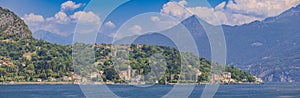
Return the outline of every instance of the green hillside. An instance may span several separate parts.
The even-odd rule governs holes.
[[[80,76],[74,72],[72,56],[72,45],[62,45],[54,44],[40,40],[37,40],[33,38],[31,33],[26,24],[17,16],[8,10],[0,8],[0,21],[1,25],[0,32],[0,82],[59,82],[63,81],[68,82],[80,81],[76,77]],[[152,62],[148,59],[154,54],[161,54],[166,63],[165,73],[158,79],[160,79],[159,83],[163,84],[167,82],[169,83],[184,82],[211,82],[207,76],[212,75],[211,68],[214,63],[213,63],[208,60],[196,56],[191,53],[184,52],[180,52],[174,48],[162,46],[142,45],[131,45],[129,52],[130,52],[129,58],[127,61],[115,62],[120,64],[117,69],[127,69],[130,65],[132,71],[131,75],[145,75],[151,72],[150,64],[155,64],[160,67],[164,64],[156,61]],[[126,82],[127,79],[120,73],[117,72],[113,69],[116,69],[112,61],[114,58],[108,54],[112,53],[111,45],[101,44],[96,45],[90,45],[95,51],[95,62],[95,70],[100,77],[93,78],[93,80],[98,81],[102,78],[104,82]],[[226,67],[224,71],[230,72],[230,77],[236,82],[255,82],[255,78],[251,75],[233,67]],[[228,79],[220,72],[212,72],[215,74],[219,73],[219,79]],[[181,69],[181,65],[187,66],[186,69]],[[82,73],[90,74],[90,73],[79,70]],[[182,54],[184,58],[180,58]],[[185,72],[183,76],[181,72]],[[83,44],[75,44],[78,45],[85,45]],[[190,80],[197,80],[195,81],[188,81]],[[118,46],[122,48],[122,45]],[[82,64],[80,65],[84,66],[86,65]]]

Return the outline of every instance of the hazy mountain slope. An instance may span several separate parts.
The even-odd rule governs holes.
[[[287,40],[298,40],[297,38],[295,39],[290,39],[293,38],[299,35],[300,28],[299,27],[300,18],[299,17],[299,6],[298,6],[287,11],[278,16],[266,19],[266,20],[260,22],[258,21],[248,24],[240,26],[230,27],[232,26],[223,26],[224,31],[226,36],[226,39],[228,47],[228,63],[233,63],[238,65],[253,64],[256,60],[261,59],[268,56],[272,54],[276,54],[280,49],[284,49],[289,48],[288,46],[282,47],[278,47],[278,45],[287,44],[293,44],[291,43],[283,43]]]
[[[245,69],[267,80],[274,81],[291,81],[293,80],[300,81],[299,75],[298,75],[290,68],[298,68],[297,66],[300,64],[298,56],[300,40],[300,27],[299,29],[300,17],[299,12],[300,6],[288,10],[280,15],[275,17],[268,18],[262,21],[256,21],[252,23],[239,26],[230,26],[222,25],[223,28],[227,45],[227,63],[235,65]],[[206,58],[210,58],[210,47],[208,39],[203,28],[197,20],[195,15],[181,22],[183,23],[193,36],[197,43],[199,50],[199,55]],[[159,37],[157,33],[140,36],[135,42],[140,43],[152,44],[156,45],[157,44],[175,47],[171,40],[167,38]],[[291,71],[293,75],[292,77],[290,72],[289,76],[285,74],[283,75],[277,73],[287,73]],[[160,32],[164,33],[176,28],[178,27],[176,26],[168,30]],[[269,79],[268,77],[274,77],[273,79]],[[276,68],[280,66],[285,68]],[[250,68],[244,68],[250,66]],[[255,65],[257,65],[254,67],[251,67]],[[285,77],[283,79],[280,77]]]
[[[199,52],[199,56],[210,59],[211,58],[210,55],[211,55],[210,50],[210,46],[209,41],[204,29],[198,21],[197,18],[197,16],[192,16],[186,19],[187,20],[182,21],[182,25],[184,25],[189,32],[188,32],[193,38],[194,39]],[[176,29],[181,28],[180,25],[177,25],[167,30],[159,32],[155,32],[139,36],[138,37],[137,36],[126,37],[121,40],[119,40],[119,42],[123,42],[121,41],[127,42],[126,40],[132,39],[132,38],[137,37],[135,40],[134,43],[137,44],[144,44],[159,45],[172,47],[177,48],[177,47],[173,40],[163,34],[170,35],[175,32],[185,34],[179,30],[179,31]],[[191,47],[192,44],[189,42],[185,42],[186,47]],[[175,40],[188,41],[185,39],[177,39]],[[203,21],[200,22],[208,24],[207,23]]]
[[[298,6],[289,10],[276,17],[269,18],[261,22],[256,22],[249,24],[237,27],[233,27],[225,26],[224,29],[226,33],[228,49],[229,59],[228,61],[237,63],[243,66],[239,66],[258,76],[262,78],[267,81],[275,81],[288,82],[295,81],[299,82],[300,80],[299,68],[300,64],[300,28],[300,6]]]
[[[59,44],[63,44],[67,45],[68,44],[72,44],[73,39],[73,35],[68,36],[64,36],[60,35],[45,31],[39,30],[41,31],[34,32],[33,35],[34,38],[42,40],[53,43]]]
[[[33,33],[33,37],[37,39],[43,40],[48,42],[53,43],[59,44],[68,45],[73,43],[73,38],[74,34],[73,34],[66,36],[61,35],[46,31],[45,31],[39,30],[41,31],[37,31]],[[108,44],[112,42],[112,38],[107,36],[103,34],[98,33],[98,35],[97,35],[95,43],[101,43]]]

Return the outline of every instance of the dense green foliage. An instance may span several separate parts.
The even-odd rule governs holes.
[[[6,63],[0,63],[1,64],[0,69],[1,74],[0,75],[0,80],[7,81],[35,81],[32,79],[36,78],[40,78],[44,80],[50,80],[51,77],[58,78],[60,78],[64,76],[69,76],[71,71],[73,71],[71,65],[72,65],[71,58],[71,47],[69,46],[65,46],[48,43],[40,40],[20,40],[22,41],[10,42],[0,42],[0,55],[1,61]]]
[[[160,79],[159,83],[165,84],[165,82],[174,83],[180,81],[179,75],[184,81],[195,80],[197,81],[189,81],[192,82],[208,82],[209,80],[208,76],[211,74],[211,62],[203,58],[196,57],[192,53],[180,52],[177,49],[168,47],[161,46],[141,45],[131,45],[130,48],[129,55],[125,55],[120,52],[117,52],[118,58],[114,58],[110,55],[115,52],[112,50],[111,45],[101,44],[99,45],[92,45],[95,51],[95,61],[97,65],[95,69],[104,72],[101,78],[105,81],[117,82],[121,82],[118,72],[116,72],[115,68],[117,63],[122,66],[117,66],[117,68],[122,69],[126,69],[129,64],[136,74],[140,75],[144,75],[148,74],[151,70],[149,58],[154,54],[158,54],[162,55],[166,65],[165,64],[166,69],[164,75]],[[71,46],[68,46],[53,44],[39,40],[19,40],[21,41],[0,42],[1,47],[0,48],[1,65],[0,66],[0,82],[19,81],[40,81],[37,79],[41,79],[41,81],[74,81],[74,79],[70,80],[63,77],[72,77],[74,71],[72,59],[72,50]],[[246,73],[233,67],[226,67],[226,71],[233,73],[232,78],[237,80],[246,82],[247,81],[252,82],[256,79],[251,75]],[[201,74],[197,79],[193,78],[196,73],[192,73],[197,70],[201,72]],[[113,62],[114,59],[122,58],[126,58],[128,56],[128,61],[119,61]],[[157,62],[158,66],[163,66],[163,63],[158,63]],[[181,65],[188,66],[184,69],[182,69]],[[185,75],[180,76],[183,72]],[[84,72],[83,72],[80,73],[89,74]]]
[[[112,45],[101,44],[97,45],[90,45],[77,43],[72,46],[70,45],[62,45],[54,44],[39,40],[34,39],[31,32],[28,28],[24,21],[12,12],[6,9],[0,8],[0,22],[1,20],[0,29],[0,82],[18,82],[39,81],[37,82],[45,81],[49,81],[53,82],[58,81],[67,81],[69,82],[79,80],[78,77],[82,80],[87,76],[93,77],[90,72],[96,72],[96,77],[92,78],[92,81],[98,81],[99,79],[97,74],[100,74],[101,79],[106,82],[125,82],[126,80],[122,79],[121,74],[114,69],[125,70],[130,67],[133,75],[144,75],[151,74],[151,70],[156,70],[151,68],[151,66],[156,66],[158,70],[162,70],[162,75],[158,76],[160,85],[161,84],[180,82],[208,82],[210,81],[208,77],[218,72],[211,71],[213,67],[221,67],[220,65],[214,66],[215,64],[204,58],[199,58],[191,53],[183,52],[179,52],[177,49],[163,46],[141,45],[131,45],[127,48],[122,45],[115,46],[119,49],[125,49],[125,51],[113,51],[114,49]],[[229,67],[225,70],[232,73],[232,78],[241,81],[250,82],[254,81],[253,76],[233,67]],[[123,53],[125,52],[129,52],[129,54]],[[153,56],[158,54],[158,57]],[[156,77],[150,77],[151,79]]]
[[[229,72],[233,74],[230,76],[238,81],[247,82],[255,82],[256,80],[256,78],[250,74],[237,69],[232,66],[228,67],[226,67],[225,70],[227,72]]]

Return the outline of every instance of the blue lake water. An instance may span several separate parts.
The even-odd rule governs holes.
[[[219,89],[214,97],[217,98],[248,98],[246,97],[253,98],[287,98],[285,97],[294,98],[300,98],[300,83],[267,83],[260,85],[220,85]],[[85,96],[81,90],[79,85],[0,85],[0,98],[84,98]],[[140,87],[121,85],[108,85],[109,88],[117,95],[121,97],[133,98],[150,97],[158,98],[163,96],[171,90],[174,86],[166,85],[157,85],[150,87]],[[205,85],[197,85],[194,89],[189,97],[192,98],[200,98]]]

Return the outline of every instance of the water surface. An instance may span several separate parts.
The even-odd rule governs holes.
[[[220,85],[218,91],[214,97],[217,98],[248,98],[246,97],[253,98],[287,98],[285,97],[294,98],[300,98],[300,83],[267,83],[260,85]],[[57,98],[84,98],[85,96],[78,85],[0,85],[0,98]],[[126,85],[108,85],[109,88],[117,95],[121,97],[133,98],[150,97],[161,97],[168,93],[173,87],[169,85],[157,85],[149,87],[138,87]],[[205,86],[206,85],[197,85],[189,97],[192,98],[199,98]]]

